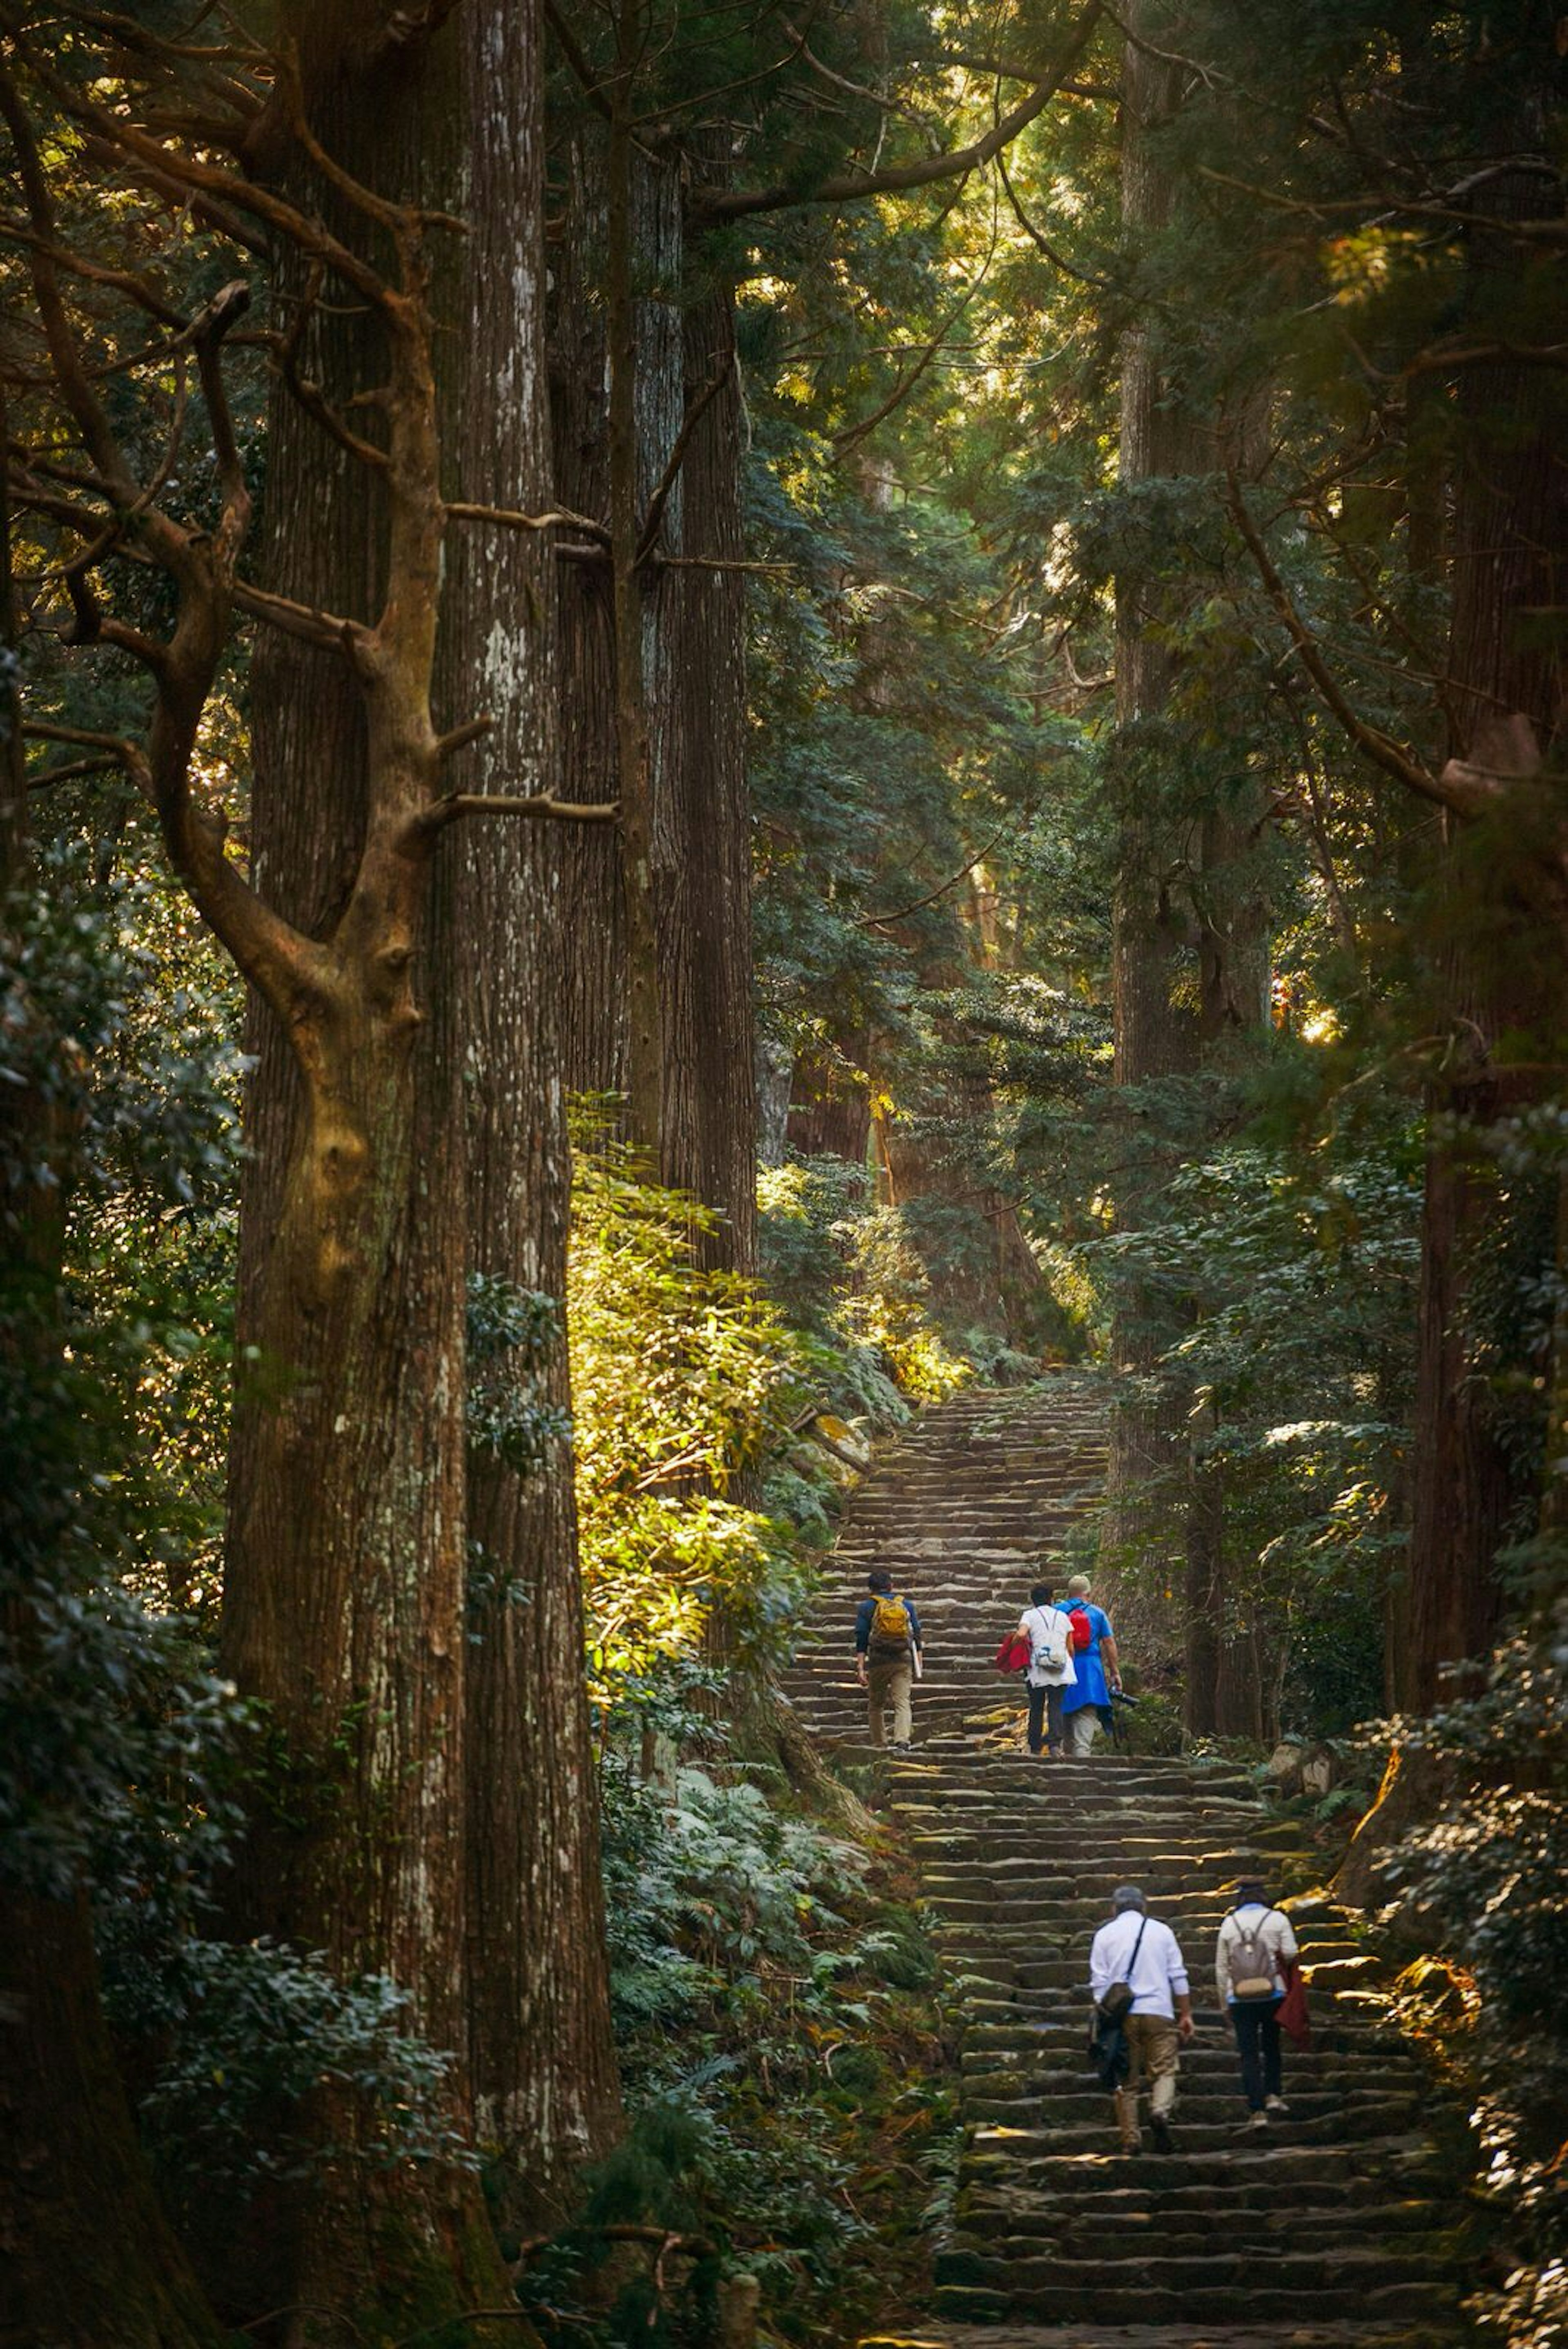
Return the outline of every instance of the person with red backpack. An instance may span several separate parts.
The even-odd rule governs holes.
[[[1121,1691],[1118,1657],[1111,1622],[1105,1611],[1092,1602],[1090,1580],[1079,1574],[1070,1578],[1063,1606],[1069,1619],[1076,1680],[1064,1695],[1064,1709],[1069,1754],[1080,1759],[1088,1756],[1101,1722],[1108,1725],[1112,1692]]]
[[[912,1741],[912,1687],[923,1650],[918,1614],[912,1601],[894,1592],[890,1572],[877,1568],[868,1575],[868,1596],[860,1600],[857,1614],[856,1642],[857,1677],[867,1693],[869,1742],[876,1748],[886,1744],[886,1715],[889,1704],[893,1713],[891,1744],[906,1748]]]

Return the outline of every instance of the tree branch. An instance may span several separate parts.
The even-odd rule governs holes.
[[[1058,62],[1012,110],[1000,118],[983,136],[967,146],[933,158],[877,172],[858,171],[841,174],[805,191],[784,186],[755,191],[718,191],[695,200],[690,214],[694,225],[705,226],[794,206],[861,202],[882,193],[908,192],[983,167],[1044,109],[1079,61],[1104,11],[1104,0],[1089,0],[1070,34]]]
[[[1438,778],[1413,752],[1363,719],[1351,705],[1296,607],[1246,507],[1239,478],[1228,471],[1226,503],[1239,533],[1251,554],[1268,598],[1284,624],[1302,663],[1325,703],[1349,736],[1370,761],[1418,797],[1469,818],[1495,803],[1500,792],[1495,783],[1449,782],[1447,770]]]
[[[601,802],[575,802],[542,793],[524,796],[454,793],[436,800],[414,820],[413,831],[426,838],[471,815],[503,815],[535,820],[600,823],[617,821],[620,812],[618,801]]]
[[[728,353],[686,410],[659,480],[652,492],[634,555],[634,569],[644,564],[655,549],[666,508],[699,422],[728,381],[736,360]]]
[[[1006,823],[995,830],[978,851],[971,854],[961,866],[925,895],[900,908],[857,918],[854,926],[877,928],[888,926],[934,903],[971,873],[985,857],[1008,829]]]

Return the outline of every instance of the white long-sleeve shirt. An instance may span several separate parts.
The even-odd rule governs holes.
[[[1096,2002],[1114,1982],[1129,1980],[1134,1993],[1131,2012],[1175,2017],[1174,1997],[1189,1994],[1189,1979],[1179,1947],[1171,1929],[1158,1920],[1129,1909],[1098,1929],[1090,1954],[1090,1991]],[[1128,1971],[1135,1943],[1138,1945],[1136,1966]]]
[[[1283,1962],[1297,1958],[1298,1946],[1292,1926],[1282,1912],[1258,1901],[1241,1903],[1222,1921],[1216,1944],[1215,1976],[1219,2002],[1222,2007],[1234,2002],[1227,1953],[1247,1934],[1259,1940],[1266,1952],[1276,1994],[1282,1995],[1286,1987],[1282,1970]]]

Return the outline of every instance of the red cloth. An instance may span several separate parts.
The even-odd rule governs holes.
[[[1277,2022],[1298,2047],[1306,2048],[1311,2043],[1311,2025],[1308,2013],[1305,1982],[1299,1963],[1293,1960],[1284,1960],[1282,1967],[1286,1985],[1284,1995],[1277,2013]]]
[[[1031,1655],[1031,1643],[1027,1635],[1022,1632],[1012,1632],[1003,1639],[998,1650],[995,1660],[996,1670],[1007,1673],[1021,1671],[1027,1668]]]

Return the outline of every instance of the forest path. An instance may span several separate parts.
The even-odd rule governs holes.
[[[1356,1994],[1373,1964],[1329,1905],[1292,1905],[1312,1984],[1314,2046],[1286,2058],[1287,2116],[1246,2131],[1234,2045],[1212,1989],[1212,1943],[1242,1857],[1291,1847],[1295,1830],[1268,1819],[1247,1776],[1222,1763],[1135,1758],[1100,1750],[1085,1764],[1028,1757],[991,1658],[1025,1599],[1032,1558],[1061,1536],[1096,1484],[1104,1456],[1103,1389],[1065,1377],[1016,1394],[968,1392],[924,1413],[855,1494],[820,1601],[817,1652],[805,1651],[789,1686],[802,1717],[824,1744],[864,1755],[864,1704],[848,1663],[854,1608],[871,1564],[887,1564],[921,1611],[928,1676],[916,1692],[915,1750],[888,1761],[889,1816],[916,1855],[947,1971],[946,2002],[960,2053],[964,2141],[952,2218],[936,2248],[929,2327],[872,2337],[885,2349],[1369,2349],[1374,2343],[1418,2349],[1462,2339],[1463,2255],[1453,2182],[1465,2162],[1461,2116],[1439,2109],[1424,2064]],[[1183,1941],[1199,2034],[1182,2057],[1174,2154],[1119,2155],[1109,2105],[1084,2064],[1087,1945],[1119,1881],[1139,1881]]]

